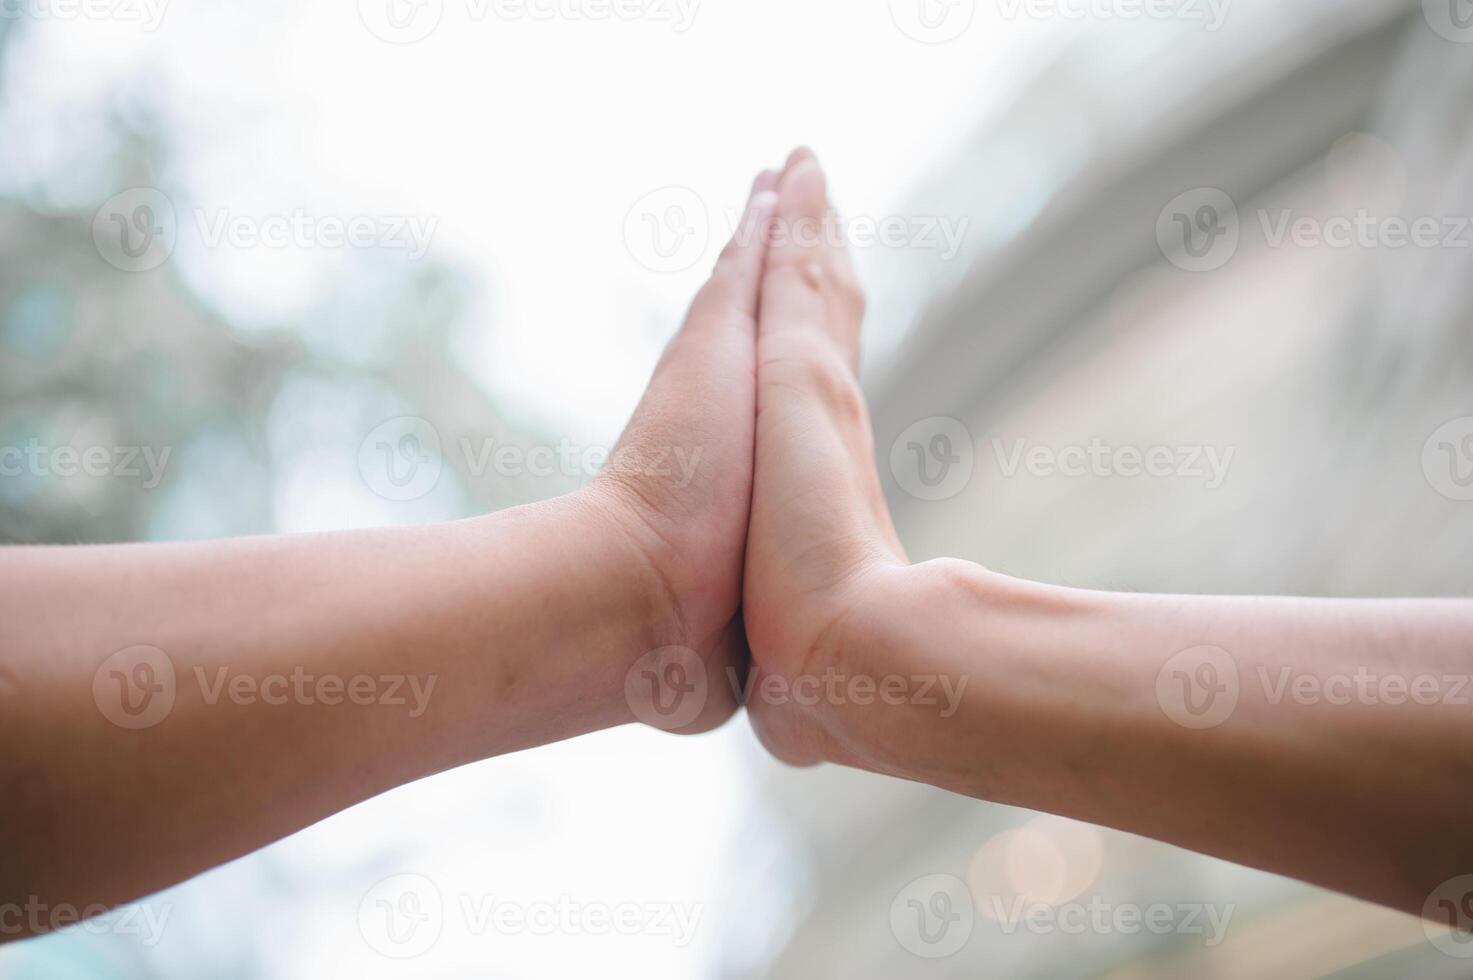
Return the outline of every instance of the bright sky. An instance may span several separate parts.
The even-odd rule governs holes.
[[[429,255],[466,268],[484,303],[461,339],[467,367],[508,408],[578,439],[612,439],[636,399],[653,360],[720,246],[721,230],[759,168],[778,164],[797,142],[813,144],[829,167],[841,210],[877,217],[894,214],[926,169],[966,135],[983,105],[1014,81],[1019,37],[1038,30],[1035,21],[986,22],[980,8],[962,35],[946,44],[921,44],[897,25],[916,31],[914,3],[950,10],[938,0],[677,0],[627,0],[650,13],[646,20],[509,19],[494,12],[518,8],[506,0],[417,0],[437,29],[414,44],[386,44],[367,25],[386,33],[385,3],[414,14],[415,0],[240,5],[172,0],[152,34],[130,24],[45,22],[6,80],[25,89],[35,129],[53,130],[68,104],[91,102],[114,79],[138,75],[165,85],[191,203],[206,207],[412,217],[435,228]],[[328,277],[313,270],[322,257],[259,249],[233,256],[227,247],[196,264],[180,249],[194,279],[239,319],[270,324],[307,307]],[[646,194],[670,186],[692,190],[710,211],[712,231],[689,270],[671,274],[643,268],[626,247],[626,216]],[[556,0],[557,9],[593,10],[601,0]],[[952,17],[967,15],[972,0],[961,0]],[[554,0],[532,0],[532,10],[547,10]]]
[[[933,46],[906,35],[923,0],[704,0],[683,32],[668,21],[500,20],[473,0],[444,0],[438,29],[413,45],[386,44],[364,22],[387,23],[380,2],[172,2],[152,33],[132,23],[38,20],[10,53],[4,84],[8,146],[0,148],[0,192],[63,208],[94,209],[119,178],[96,170],[95,135],[108,92],[129,84],[155,85],[177,156],[165,179],[194,208],[412,217],[435,224],[429,255],[462,268],[482,299],[458,342],[466,368],[507,412],[589,444],[614,438],[717,249],[726,212],[739,206],[753,175],[802,141],[815,146],[830,169],[840,209],[879,218],[896,212],[928,167],[966,136],[983,106],[1017,80],[1018,38],[1039,25],[974,22],[957,40]],[[366,886],[408,868],[435,878],[449,905],[462,896],[533,900],[680,901],[704,904],[708,919],[689,949],[647,937],[487,940],[451,926],[415,974],[662,976],[708,972],[732,955],[718,918],[732,872],[749,862],[776,862],[775,883],[793,885],[802,868],[785,865],[779,840],[737,854],[737,834],[760,826],[756,791],[732,775],[753,745],[744,725],[689,742],[631,729],[469,769],[397,791],[181,889],[164,962],[245,954],[274,976],[397,975],[397,967],[360,943],[354,913]],[[181,243],[176,261],[201,295],[250,329],[269,329],[312,309],[339,266],[323,250],[199,249]],[[655,273],[635,260],[625,230],[636,201],[671,186],[702,201],[715,229],[685,272]],[[223,939],[203,909],[229,909],[258,931]],[[331,507],[287,519],[296,530],[333,523]],[[781,923],[746,923],[747,932],[781,931]]]

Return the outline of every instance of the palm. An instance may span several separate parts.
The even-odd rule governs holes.
[[[800,150],[790,161],[781,186],[776,240],[768,256],[758,334],[756,465],[745,582],[745,617],[755,667],[788,678],[820,670],[863,579],[878,568],[898,561],[900,553],[875,474],[869,422],[854,370],[863,302],[846,253],[836,245],[835,222],[822,172],[811,155]],[[755,726],[769,747],[788,761],[807,762],[840,754],[810,720],[757,697],[750,706]]]

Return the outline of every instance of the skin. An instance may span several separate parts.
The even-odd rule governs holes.
[[[1433,892],[1452,877],[1473,872],[1473,709],[1473,688],[1442,680],[1473,675],[1473,601],[1381,601],[1121,595],[1056,588],[1012,579],[960,560],[909,564],[894,532],[877,477],[868,418],[855,373],[863,303],[848,257],[834,235],[778,238],[769,255],[759,322],[757,464],[747,555],[744,608],[754,667],[747,707],[760,738],[777,757],[797,765],[833,762],[936,785],[956,792],[1114,826],[1473,929],[1473,900],[1456,893],[1461,918],[1454,921]],[[832,219],[823,173],[811,154],[800,150],[789,163],[781,187],[778,227]],[[1221,681],[1231,668],[1238,674],[1237,706],[1219,726],[1204,728],[1170,696],[1184,677]],[[1341,682],[1361,669],[1377,681],[1364,696]],[[1295,682],[1326,684],[1323,697],[1293,695],[1284,672]],[[1216,675],[1202,675],[1204,645],[1221,650]],[[1418,703],[1408,695],[1415,678],[1439,684]],[[947,689],[961,693],[956,704],[927,704]],[[888,703],[876,694],[888,678]]]
[[[800,149],[781,172],[758,177],[746,219],[667,351],[608,468],[584,490],[558,500],[452,524],[408,529],[204,543],[0,550],[0,749],[0,904],[115,905],[186,878],[396,785],[476,760],[649,717],[646,698],[695,708],[670,729],[703,732],[727,720],[743,696],[762,742],[791,764],[834,762],[1130,830],[1435,917],[1427,899],[1444,880],[1473,871],[1473,714],[1456,704],[1271,697],[1281,670],[1320,680],[1358,670],[1404,678],[1472,673],[1473,602],[1379,602],[1112,595],[1033,585],[957,560],[910,565],[893,530],[876,473],[870,425],[856,377],[863,304],[816,159]],[[409,678],[424,696],[413,703],[324,703],[324,697],[221,697],[221,673],[256,683],[274,676]],[[147,728],[103,708],[133,674],[140,644],[165,657],[178,683],[171,710]],[[1209,646],[1240,681],[1232,713],[1210,728],[1161,693],[1202,674],[1192,652]],[[700,462],[689,483],[653,464],[675,451]]]
[[[638,701],[626,697],[626,678],[651,651],[679,648],[715,678],[747,664],[739,607],[751,486],[755,393],[755,318],[777,173],[759,176],[746,219],[666,351],[607,468],[584,490],[557,500],[455,523],[416,528],[197,543],[0,549],[0,809],[0,905],[110,905],[134,899],[237,857],[387,789],[461,764],[635,721]],[[115,710],[137,663],[124,663],[117,678],[108,659],[140,644],[162,651],[176,676],[175,702],[166,717],[146,729],[119,728],[99,707],[110,698]],[[235,698],[219,685],[220,672],[255,683],[299,672],[338,680],[336,697],[261,686],[257,698]],[[402,678],[395,704],[344,702],[346,682],[358,676]],[[680,732],[714,729],[737,709],[733,688],[720,684]],[[699,462],[693,480],[667,462],[675,451]],[[411,680],[429,692],[418,715]]]

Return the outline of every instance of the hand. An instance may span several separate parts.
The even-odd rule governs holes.
[[[0,617],[0,837],[26,844],[0,864],[0,905],[34,896],[82,908],[131,900],[254,849],[394,786],[463,764],[627,723],[639,715],[629,685],[645,656],[676,646],[695,650],[708,670],[707,698],[668,716],[675,731],[704,731],[730,716],[737,702],[725,670],[745,671],[746,653],[738,611],[753,467],[755,317],[776,173],[758,179],[747,220],[692,306],[605,471],[585,489],[565,497],[446,524],[299,536],[106,547],[0,550],[0,594],[28,614]]]
[[[756,471],[746,567],[745,614],[754,667],[747,703],[759,737],[779,758],[798,764],[832,761],[881,768],[868,738],[858,729],[840,724],[830,700],[802,695],[800,681],[821,686],[825,677],[859,668],[840,663],[840,638],[862,606],[887,589],[875,590],[877,580],[897,577],[907,566],[877,479],[869,419],[856,374],[864,299],[839,233],[822,169],[811,152],[799,149],[790,158],[781,179],[773,236],[763,283],[758,336]]]
[[[1469,671],[1473,604],[1466,601],[1370,601],[1122,595],[1036,585],[950,559],[908,566],[881,496],[866,410],[855,376],[862,302],[827,199],[823,174],[810,153],[798,152],[783,173],[759,316],[756,463],[743,604],[753,668],[746,701],[758,735],[778,758],[798,764],[832,761],[927,783],[959,793],[1104,824],[1327,886],[1448,923],[1473,864],[1465,823],[1473,797],[1473,732],[1465,708],[1437,697],[1409,698],[1411,685],[1461,684]],[[1388,693],[1345,698],[1351,676],[1381,678]],[[1325,697],[1276,696],[1271,679],[1290,677]],[[1183,675],[1219,714],[1206,719],[1190,708]],[[1221,681],[1193,680],[1192,664],[1213,664]]]
[[[755,404],[755,338],[757,309],[767,244],[765,230],[776,203],[777,172],[768,171],[758,176],[740,228],[723,252],[710,279],[696,297],[683,327],[670,343],[641,402],[603,473],[589,488],[594,498],[626,533],[646,577],[651,627],[650,650],[673,647],[694,650],[704,661],[707,703],[695,722],[676,730],[695,733],[717,726],[736,710],[736,687],[729,679],[746,674],[747,651],[740,614],[743,562],[752,489]]]

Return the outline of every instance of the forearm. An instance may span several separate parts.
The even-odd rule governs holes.
[[[0,896],[82,904],[130,899],[252,849],[388,788],[466,762],[580,734],[629,720],[621,689],[627,667],[660,641],[644,596],[652,594],[635,552],[585,494],[464,522],[419,528],[191,544],[0,551],[0,588],[12,613],[0,625],[0,732],[0,838],[8,842],[0,870]]]
[[[960,563],[947,563],[941,570],[920,568],[916,611],[889,641],[936,651],[941,669],[969,677],[963,706],[950,720],[929,713],[933,762],[919,776],[957,791],[1110,825],[1418,912],[1431,890],[1453,875],[1473,871],[1473,840],[1466,832],[1473,792],[1473,603],[1458,601],[1358,601],[1117,595],[1054,589],[1001,579]]]

